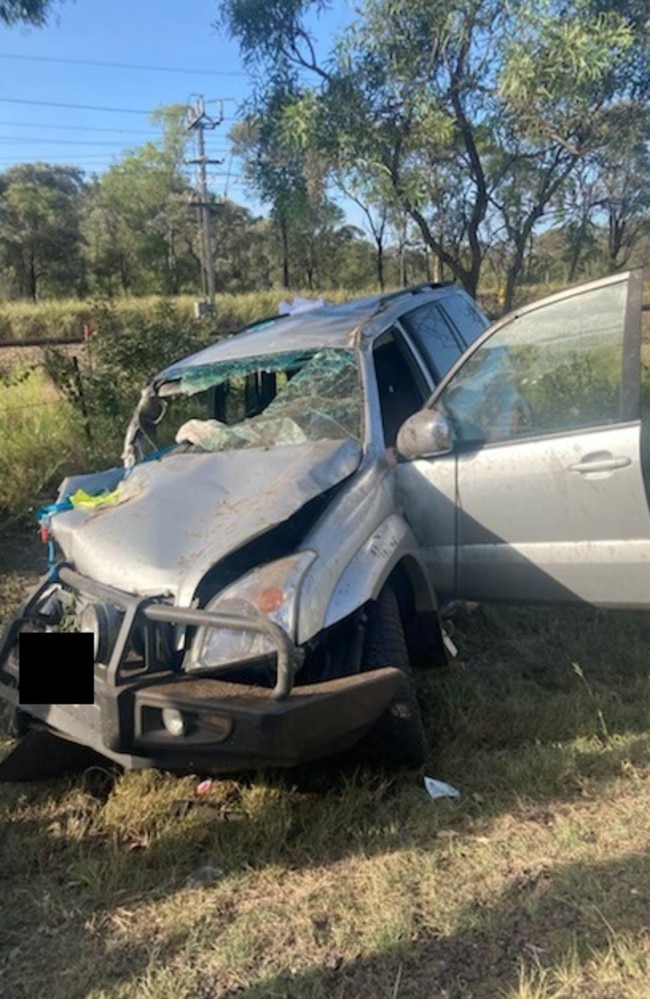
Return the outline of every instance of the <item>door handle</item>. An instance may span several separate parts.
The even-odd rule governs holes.
[[[613,471],[631,465],[631,458],[627,456],[604,456],[601,454],[592,458],[588,456],[582,461],[568,467],[570,471],[583,474]]]

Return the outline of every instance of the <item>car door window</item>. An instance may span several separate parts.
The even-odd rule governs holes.
[[[623,357],[626,287],[624,283],[615,283],[553,302],[515,317],[481,344],[446,386],[436,404],[447,415],[456,438],[460,443],[481,444],[616,423],[624,418]]]
[[[441,300],[440,307],[466,346],[470,346],[489,326],[489,322],[473,300],[466,294],[459,291]]]
[[[416,374],[414,361],[411,354],[406,352],[406,347],[397,340],[391,329],[380,338],[374,348],[373,355],[385,443],[388,448],[394,445],[399,428],[406,419],[423,406],[427,394],[423,379],[421,384]]]
[[[412,310],[401,317],[401,322],[430,368],[436,383],[446,374],[456,362],[464,349],[451,326],[437,306],[430,303]]]

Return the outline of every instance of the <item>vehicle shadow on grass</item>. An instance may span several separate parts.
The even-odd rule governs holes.
[[[328,793],[304,793],[264,780],[219,782],[201,799],[177,797],[174,779],[151,773],[123,776],[103,803],[79,792],[80,780],[0,787],[0,893],[0,966],[5,994],[14,999],[44,994],[47,981],[58,983],[47,993],[54,999],[81,999],[89,995],[118,993],[185,952],[192,938],[196,900],[188,881],[210,865],[218,869],[212,895],[218,909],[220,872],[227,878],[276,868],[297,873],[347,859],[420,849],[435,866],[437,852],[443,861],[451,833],[457,842],[490,832],[493,821],[514,806],[527,821],[545,823],[553,808],[584,800],[584,786],[568,785],[563,794],[532,788],[525,805],[506,789],[479,800],[469,791],[461,799],[432,802],[415,775],[339,774]],[[643,855],[601,864],[578,863],[554,869],[521,869],[508,874],[509,886],[495,902],[461,911],[459,931],[443,938],[423,929],[414,940],[383,950],[376,957],[344,964],[335,972],[320,968],[250,986],[243,994],[257,997],[397,996],[494,999],[500,988],[516,984],[520,961],[544,967],[564,960],[574,943],[586,961],[589,948],[605,953],[614,932],[636,933],[647,926],[647,899],[650,895],[650,857]],[[584,754],[592,802],[620,774],[622,758],[615,751],[600,758],[598,752]],[[148,923],[138,907],[174,906],[180,923]],[[650,761],[650,740],[640,737],[626,744],[625,760]],[[558,772],[575,767],[556,746]],[[119,799],[141,795],[142,815],[137,815],[137,801],[121,808]],[[228,995],[205,987],[199,998]],[[400,973],[399,992],[390,991]],[[177,791],[188,793],[186,782]]]
[[[379,951],[376,955],[345,961],[328,960],[329,967],[315,967],[306,971],[281,973],[243,987],[221,989],[208,979],[190,999],[320,999],[373,997],[377,999],[496,999],[503,996],[585,995],[602,998],[624,995],[645,995],[649,965],[647,898],[650,894],[650,854],[640,853],[601,863],[576,863],[550,869],[543,866],[512,872],[507,888],[486,906],[471,905],[460,913],[458,930],[446,936],[426,929],[414,933],[412,938]]]
[[[517,629],[504,633],[495,622],[477,618],[471,623],[469,670],[431,675],[422,686],[433,700],[425,714],[437,741],[425,772],[459,784],[461,799],[432,803],[423,789],[421,775],[360,772],[335,760],[297,771],[214,782],[206,796],[196,796],[196,784],[152,773],[126,775],[95,798],[85,776],[30,785],[0,785],[0,961],[2,988],[13,999],[44,994],[60,999],[119,992],[187,948],[192,920],[173,928],[128,931],[132,912],[141,906],[178,900],[179,913],[193,910],[187,881],[206,865],[222,869],[225,877],[277,867],[291,872],[318,868],[344,859],[417,848],[434,855],[447,843],[438,833],[486,834],[501,814],[524,805],[529,817],[588,797],[596,801],[618,779],[650,765],[650,736],[643,733],[642,665],[606,656],[589,671],[589,688],[570,667],[575,648],[547,641],[552,615],[541,629],[551,665],[536,674],[530,660],[518,660]],[[504,893],[489,906],[461,913],[461,929],[444,939],[424,930],[413,940],[333,971],[320,968],[251,986],[243,993],[255,997],[399,996],[492,999],[504,988],[515,988],[521,959],[532,969],[558,963],[583,939],[604,955],[611,942],[611,930],[635,934],[643,928],[638,902],[650,894],[645,858],[629,857],[617,862],[518,873]],[[623,640],[629,618],[616,620],[617,635],[605,618],[585,636],[589,615],[578,616],[574,640],[590,656],[589,644]],[[638,884],[639,895],[615,893],[601,905],[589,897],[601,884]],[[497,670],[484,669],[486,628]],[[207,983],[202,996],[223,995]]]

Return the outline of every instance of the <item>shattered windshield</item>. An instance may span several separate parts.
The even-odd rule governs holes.
[[[187,367],[172,368],[163,382],[157,383],[143,399],[130,428],[127,450],[134,448],[139,456],[168,447],[215,452],[234,449],[278,446],[332,439],[361,439],[361,393],[355,353],[349,350],[324,349],[317,352],[288,352]]]

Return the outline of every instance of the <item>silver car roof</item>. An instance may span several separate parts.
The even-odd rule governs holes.
[[[458,287],[451,285],[434,286],[426,285],[391,294],[366,297],[335,305],[326,305],[285,316],[275,317],[261,321],[232,336],[220,340],[196,353],[174,362],[156,377],[155,382],[163,381],[173,369],[173,377],[178,377],[182,369],[259,355],[310,350],[353,348],[361,334],[377,335],[397,316],[403,312],[405,303],[417,297],[417,304],[460,292]],[[371,321],[377,317],[381,319],[378,325]]]

